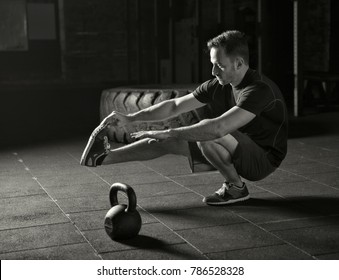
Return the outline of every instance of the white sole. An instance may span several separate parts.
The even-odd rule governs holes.
[[[98,133],[94,136],[93,135],[93,131],[86,146],[81,157],[80,161],[80,165],[85,166],[86,166],[86,161],[85,163],[88,154],[94,142],[97,135],[105,128],[106,128],[107,124],[103,126]],[[99,129],[100,126],[93,130]]]
[[[231,204],[244,201],[250,199],[250,195],[247,195],[247,196],[236,199],[231,200],[223,202],[207,202],[203,200],[203,202],[209,205],[224,205]]]

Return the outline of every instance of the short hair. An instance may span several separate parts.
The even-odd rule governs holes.
[[[235,30],[229,30],[211,39],[207,42],[207,46],[210,51],[213,48],[217,48],[222,47],[224,50],[226,55],[231,56],[239,56],[243,58],[246,64],[249,64],[249,52],[247,36],[243,33],[239,31]]]

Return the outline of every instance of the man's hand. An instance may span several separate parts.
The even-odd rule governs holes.
[[[158,142],[168,139],[170,136],[169,130],[159,130],[157,131],[140,131],[131,133],[131,137],[135,139],[137,139],[152,138],[147,142],[150,143],[151,143],[155,141]]]
[[[132,122],[129,116],[115,111],[114,111],[106,117],[102,122],[102,124],[106,124],[114,126],[122,127],[126,125],[127,124]]]

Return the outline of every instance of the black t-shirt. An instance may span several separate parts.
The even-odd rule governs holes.
[[[249,69],[241,82],[238,86],[233,87],[229,84],[221,86],[216,78],[207,81],[198,87],[193,93],[198,101],[208,104],[209,110],[208,118],[214,118],[219,116],[231,108],[237,106],[250,112],[256,115],[254,119],[238,130],[243,133],[247,134],[250,138],[266,151],[267,151],[269,160],[274,166],[278,167],[286,155],[287,149],[287,142],[288,120],[284,99],[277,85],[266,77],[258,74],[255,70]]]

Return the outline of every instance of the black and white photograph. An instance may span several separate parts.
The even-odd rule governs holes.
[[[287,277],[317,279],[322,275],[318,264],[336,268],[339,260],[339,0],[0,0],[0,257],[6,270],[5,280],[12,279],[7,272],[19,262],[31,268],[32,279],[35,266],[54,265],[56,261],[77,261],[73,265],[92,271],[92,278],[104,276],[126,279],[219,279],[232,276],[242,279],[282,279]],[[301,262],[307,274],[287,274],[293,270],[277,271],[284,261],[292,266]],[[270,278],[261,277],[251,268],[256,260],[261,270],[273,263]]]

